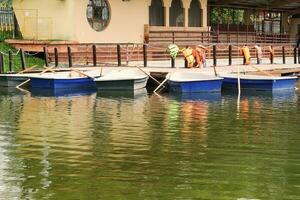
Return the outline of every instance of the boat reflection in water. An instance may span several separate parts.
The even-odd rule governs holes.
[[[133,99],[144,98],[148,98],[148,94],[146,88],[142,88],[144,89],[132,90],[115,90],[111,91],[107,90],[108,91],[102,90],[104,91],[98,91],[97,96],[98,97],[102,98],[117,99]]]
[[[79,88],[60,89],[52,89],[36,88],[32,88],[31,90],[31,94],[32,96],[49,97],[59,97],[78,96],[82,96],[91,95],[97,92],[98,91],[94,88],[83,88],[85,89]]]
[[[28,95],[24,95],[22,99],[22,111],[19,115],[16,130],[16,136],[15,141],[18,145],[17,152],[22,152],[23,166],[25,166],[22,171],[23,177],[33,177],[32,181],[37,183],[34,187],[38,190],[44,190],[51,187],[53,181],[49,176],[59,176],[62,178],[68,177],[74,169],[74,166],[79,167],[87,164],[92,159],[92,150],[93,140],[92,136],[93,128],[93,111],[96,99],[96,95],[95,95],[56,98],[57,97],[37,97]],[[22,194],[31,195],[31,188],[27,186],[27,182],[25,180],[22,184]],[[59,165],[65,167],[56,167]]]
[[[181,101],[197,101],[212,102],[216,102],[221,101],[222,97],[221,92],[212,92],[210,93],[175,93],[171,93],[169,97],[171,99],[173,99]]]
[[[13,96],[11,97],[22,95],[24,94],[22,91],[14,87],[0,87],[0,95],[3,96]]]
[[[297,100],[297,98],[296,91],[293,89],[289,90],[282,90],[266,91],[262,91],[246,90],[242,90],[241,94],[241,98],[257,98],[268,99],[272,101],[274,104],[274,102],[289,101],[293,101]],[[229,97],[238,96],[238,92],[235,90],[230,90],[224,89],[226,90],[222,90],[222,94],[224,98]]]

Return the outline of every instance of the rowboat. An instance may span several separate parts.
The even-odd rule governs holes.
[[[30,79],[31,88],[55,89],[73,89],[94,88],[95,86],[94,78],[96,75],[96,73],[99,77],[100,73],[93,71],[79,72],[71,71],[69,72],[51,73],[39,74],[31,76]]]
[[[40,75],[42,71],[40,70],[31,70],[30,72],[20,73],[21,74],[15,73],[0,74],[0,87],[15,87],[27,80],[31,78],[31,77],[35,77]],[[56,73],[66,73],[64,74],[71,72],[71,70],[65,69],[55,69]],[[50,74],[53,72],[48,72],[44,74]]]
[[[282,77],[255,75],[240,75],[240,81],[241,89],[252,90],[259,90],[263,91],[270,90],[279,90],[294,89],[296,85],[297,77]],[[230,88],[237,88],[238,86],[238,75],[236,74],[230,74],[226,75],[220,76],[224,78],[223,84],[223,88],[227,89]]]
[[[32,75],[36,75],[36,73],[29,74],[29,73],[27,74],[0,74],[0,87],[15,87],[20,84],[29,79]]]
[[[132,69],[125,69],[116,71],[112,71],[108,73],[107,73],[100,77],[95,79],[95,83],[98,90],[135,90],[145,88],[148,80],[149,76],[138,69],[134,68]]]
[[[212,92],[220,92],[222,84],[223,78],[212,76],[197,72],[176,72],[172,74],[171,73],[169,80],[168,79],[169,88],[170,92],[181,93],[191,93]]]

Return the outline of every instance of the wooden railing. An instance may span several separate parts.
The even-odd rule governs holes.
[[[133,61],[140,61],[142,64],[145,60],[150,61],[157,61],[170,60],[170,55],[166,51],[168,45],[159,44],[89,44],[76,44],[72,45],[69,45],[71,52],[68,52],[68,47],[63,45],[57,46],[47,46],[50,62],[55,63],[55,48],[57,51],[57,62],[67,64],[70,56],[72,57],[72,63],[84,65],[93,65],[94,59],[96,59],[98,64],[103,64],[107,63],[117,65],[119,64],[126,65]],[[238,58],[242,59],[239,53],[239,49],[243,46],[239,45],[232,45],[232,52],[229,57],[229,44],[212,44],[206,46],[208,50],[207,59],[214,59],[213,46],[216,45],[216,51],[215,58],[218,59]],[[283,56],[283,46],[285,49],[284,57],[294,57],[294,45],[289,43],[283,44],[272,44],[275,51],[275,57],[280,58]],[[269,56],[268,48],[270,44],[266,43],[267,44],[261,44],[263,52],[263,57],[268,58]],[[248,44],[250,48],[252,57],[255,57],[254,43],[252,44]],[[183,59],[183,56],[180,52],[177,59]],[[186,46],[179,45],[180,49]],[[190,46],[195,48],[196,44]]]
[[[180,45],[188,45],[197,43],[206,44],[208,45],[214,43],[225,43],[229,44],[232,43],[236,44],[253,43],[271,43],[275,44],[280,43],[295,43],[296,38],[292,38],[286,34],[265,34],[256,32],[252,30],[250,32],[247,28],[247,31],[219,31],[210,30],[209,28],[205,29],[187,28],[169,28],[165,27],[157,28],[158,27],[152,28],[150,27],[145,33],[146,43],[153,44],[167,44],[174,43]]]

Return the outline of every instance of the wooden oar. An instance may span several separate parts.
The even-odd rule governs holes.
[[[254,68],[260,72],[261,72],[266,75],[269,76],[273,76],[273,75],[255,66],[251,65],[250,66]]]
[[[159,85],[162,83],[160,82],[152,76],[150,75],[152,74],[148,73],[138,66],[135,67],[137,68],[147,75],[154,81]]]
[[[100,72],[100,77],[104,76],[103,75],[103,67],[101,67]]]
[[[34,65],[34,66],[27,68],[17,73],[18,74],[22,74],[26,72],[28,72],[37,67],[38,67],[38,65]]]
[[[93,77],[79,70],[75,69],[71,69],[71,71],[77,72],[77,73],[92,79],[96,78],[94,77]]]
[[[54,70],[52,69],[56,67],[54,66],[50,67],[45,67],[45,71],[44,69],[40,74],[41,75],[49,71],[50,71]]]
[[[20,89],[22,86],[31,81],[32,80],[28,79],[15,87],[18,89]]]
[[[169,80],[171,74],[169,72],[166,76],[165,80],[154,90],[154,94],[155,93],[165,84],[165,82]]]
[[[54,66],[52,67],[48,67],[44,66],[44,69],[49,69],[47,70],[53,72],[51,73],[56,73],[56,70],[52,68],[56,68]]]

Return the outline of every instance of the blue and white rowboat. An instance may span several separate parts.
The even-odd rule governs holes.
[[[79,73],[75,72],[63,72],[55,73],[39,74],[35,76],[31,76],[30,78],[31,82],[30,81],[32,89],[33,88],[54,89],[73,89],[88,88],[95,87],[95,83],[93,78],[95,74],[99,74],[98,77],[101,73],[96,73],[91,71],[89,72],[83,72],[89,76],[85,76]]]
[[[140,70],[136,68],[133,68],[129,69],[125,69],[116,71],[112,71],[108,73],[107,73],[100,77],[95,79],[95,83],[98,90],[110,90],[108,91],[117,90],[136,90],[140,89],[145,88],[148,80],[149,76]]]
[[[172,74],[171,73],[168,83],[170,92],[181,93],[192,93],[211,92],[220,92],[221,90],[223,78],[212,76],[197,72],[176,72]]]
[[[240,79],[241,89],[252,90],[268,91],[279,90],[294,89],[296,85],[297,77],[282,77],[254,75],[240,75]],[[238,86],[238,78],[237,74],[228,74],[230,75],[225,75],[221,76],[224,78],[223,84],[223,88],[229,88],[227,89],[237,88]]]

